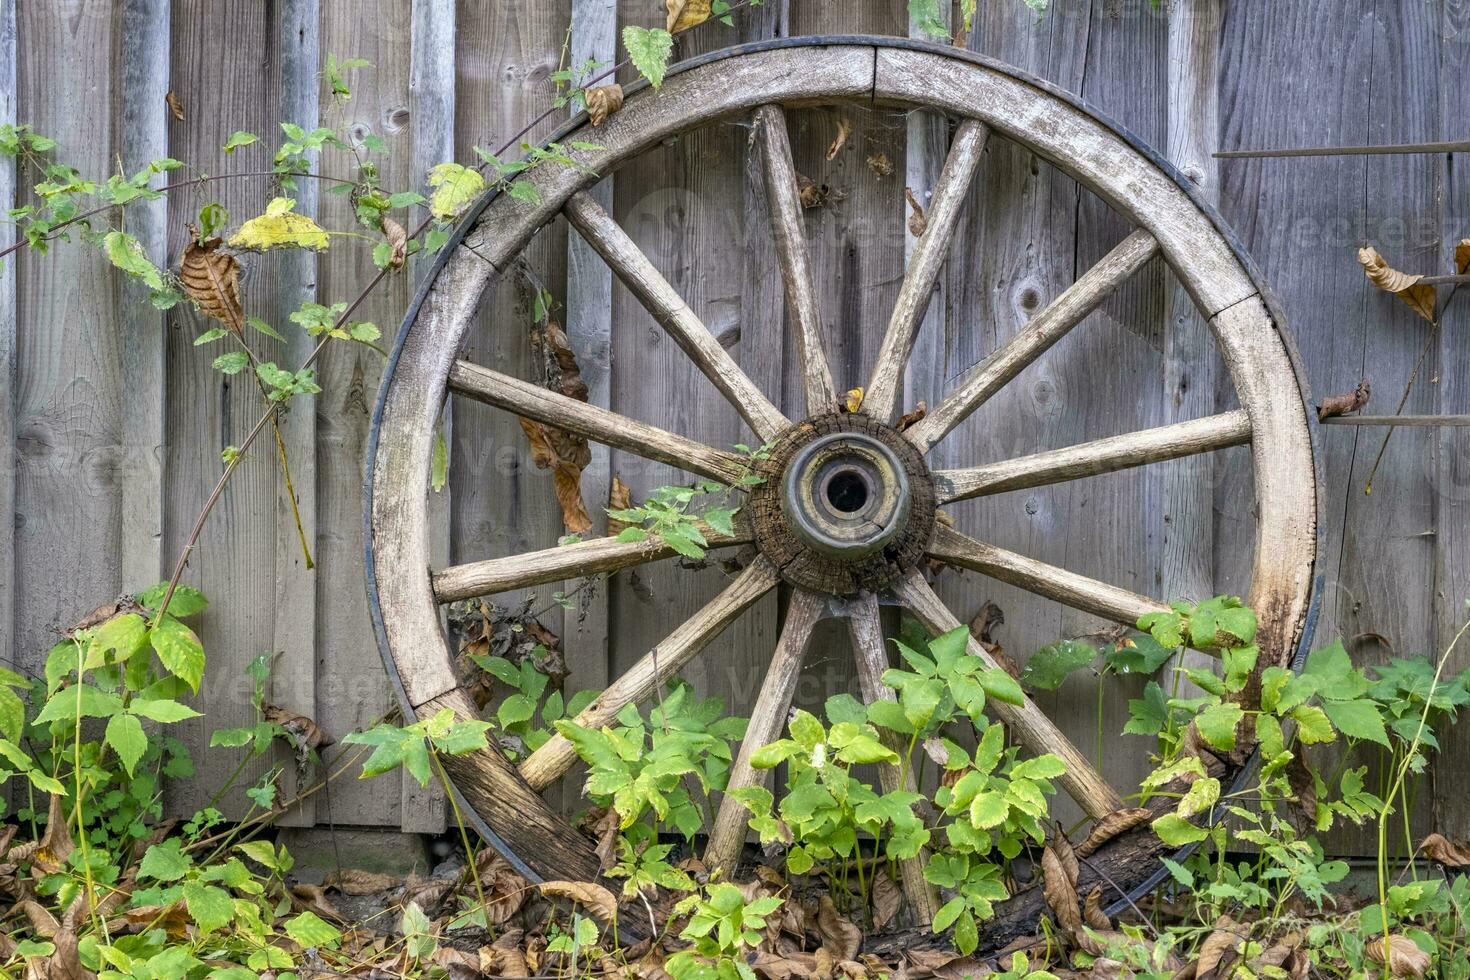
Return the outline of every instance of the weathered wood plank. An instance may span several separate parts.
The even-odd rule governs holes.
[[[587,402],[606,409],[611,405],[613,383],[612,360],[612,272],[581,235],[567,235],[565,330],[588,391]],[[575,609],[564,612],[562,643],[566,663],[575,688],[601,690],[609,683],[611,633],[607,582],[576,588],[584,583],[568,581],[562,591],[574,596]],[[572,0],[568,65],[576,68],[591,61],[608,66],[617,61],[617,0]],[[600,443],[592,443],[590,464],[582,470],[581,487],[597,534],[605,530],[605,512],[612,484],[612,450]],[[602,209],[612,209],[615,176],[609,175],[586,192]],[[569,780],[562,797],[562,810],[575,812],[581,800],[574,781]]]
[[[427,176],[433,165],[455,159],[456,0],[411,0],[409,32],[410,56],[408,96],[408,120],[410,131],[408,186],[428,196]],[[439,833],[448,826],[447,797],[436,783],[425,789],[406,773],[402,781],[400,828],[406,832]],[[431,495],[429,502],[430,554],[436,564],[448,563],[451,554],[452,490],[447,484]],[[454,406],[446,402],[438,424],[447,449],[452,444]],[[416,286],[432,266],[432,257],[422,252],[410,261],[410,269]],[[425,216],[426,209],[415,209],[412,218],[414,224]],[[397,327],[397,318],[391,318],[384,328]]]
[[[15,512],[16,476],[16,354],[18,311],[16,275],[17,257],[0,260],[0,353],[0,640],[11,652],[10,657],[18,662],[15,629],[16,570]],[[18,103],[17,0],[0,0],[0,125],[18,123]],[[0,159],[0,210],[8,211],[20,204],[17,192],[17,168],[13,159]],[[10,247],[18,240],[14,224],[0,223],[0,251]]]
[[[330,412],[330,399],[344,386],[334,370],[336,349],[316,368],[325,401],[303,399],[292,404],[277,424],[288,465],[279,469],[275,515],[275,615],[271,649],[279,654],[272,676],[271,702],[324,723],[329,731],[344,731],[370,720],[366,718],[343,729],[340,717],[327,718],[317,703],[319,636],[337,648],[325,659],[353,677],[352,656],[366,657],[371,651],[361,602],[354,602],[356,615],[346,623],[335,619],[318,632],[317,562],[339,565],[335,555],[321,555],[318,534],[319,483],[328,512],[335,501],[354,501],[355,480],[333,480],[330,470],[352,452],[346,445],[320,456],[327,472],[318,480],[318,417]],[[275,9],[274,39],[279,76],[279,118],[312,129],[320,119],[318,90],[321,50],[338,50],[330,33],[323,37],[321,0],[283,0]],[[316,252],[302,250],[281,255],[274,273],[279,332],[287,339],[277,353],[292,370],[309,356],[318,339],[287,319],[289,313],[318,298],[318,262]],[[338,197],[322,209],[319,181],[301,180],[293,193],[298,213],[321,216],[329,227],[351,227],[350,211]],[[343,548],[342,574],[326,592],[326,607],[340,594],[358,600],[363,592],[348,569],[360,568],[351,549]],[[323,815],[335,823],[352,813],[353,787],[322,798]],[[314,797],[284,817],[285,825],[310,826],[317,822],[318,800]],[[284,767],[283,786],[291,796],[300,788],[291,752],[282,749],[276,761]],[[324,259],[324,275],[346,251],[340,249]],[[348,822],[382,823],[387,814],[372,813],[369,819]],[[352,473],[360,472],[360,456],[351,460]],[[262,451],[281,449],[263,438]],[[340,706],[329,696],[328,709]]]
[[[122,588],[119,468],[124,398],[117,274],[102,256],[74,239],[71,244],[59,243],[47,257],[22,252],[6,262],[16,277],[14,431],[16,447],[15,513],[5,518],[16,527],[13,593],[16,615],[13,656],[24,668],[36,668],[54,641],[53,627],[68,625]],[[111,4],[91,1],[70,7],[27,3],[17,4],[17,116],[59,143],[53,155],[89,175],[110,173],[114,166],[114,36]],[[44,179],[29,167],[17,179],[28,187]],[[32,193],[20,192],[20,203],[34,203]]]
[[[128,276],[121,283],[120,327],[123,389],[129,394],[123,402],[120,543],[124,588],[139,590],[157,582],[163,573],[163,462],[165,435],[166,357],[165,315],[150,305],[146,286]],[[168,120],[170,3],[126,0],[121,9],[119,51],[121,74],[117,97],[119,156],[124,171],[130,176],[144,168],[149,161],[169,156]],[[135,202],[128,210],[128,228],[157,265],[167,264],[167,200]]]
[[[198,625],[209,660],[209,679],[195,705],[206,716],[175,727],[195,759],[214,758],[221,762],[169,787],[168,812],[188,816],[208,802],[234,766],[230,754],[206,749],[212,730],[254,723],[245,668],[254,657],[272,649],[276,625],[276,526],[281,493],[274,440],[267,434],[238,469],[203,532],[184,579],[214,600]],[[270,170],[270,137],[224,158],[220,148],[235,129],[263,134],[279,132],[280,71],[261,68],[261,52],[277,50],[276,24],[263,8],[247,5],[220,6],[201,0],[174,0],[170,84],[184,101],[186,119],[171,126],[171,153],[212,172]],[[225,340],[203,349],[193,347],[194,338],[216,324],[182,305],[169,313],[167,429],[165,555],[177,556],[205,498],[221,472],[220,450],[240,443],[263,411],[263,401],[254,380],[243,373],[229,378],[211,368],[211,358],[225,350]],[[246,311],[287,331],[277,280],[277,256],[246,256],[241,298]],[[237,222],[260,213],[274,194],[266,181],[242,180],[212,184],[204,200],[220,202]],[[276,762],[251,764],[219,807],[228,815],[242,814],[250,804],[242,793]],[[171,205],[170,244],[172,254],[179,255],[187,242],[185,220],[203,201],[183,197]],[[250,339],[257,356],[280,363],[285,358],[277,342],[258,335]]]

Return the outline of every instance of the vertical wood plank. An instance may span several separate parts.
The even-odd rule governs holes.
[[[252,724],[251,681],[243,672],[254,657],[274,647],[278,614],[276,571],[279,467],[272,438],[263,438],[237,470],[204,530],[183,580],[214,600],[196,624],[209,658],[206,682],[194,704],[206,717],[183,722],[174,729],[197,760],[209,760],[196,777],[169,786],[168,813],[187,817],[209,801],[233,769],[236,755],[207,748],[212,730]],[[203,0],[172,0],[171,84],[185,102],[186,120],[171,126],[171,150],[178,158],[215,173],[271,170],[271,156],[280,139],[281,90],[275,20],[259,5],[219,5]],[[222,470],[221,450],[239,444],[265,408],[255,381],[244,374],[228,377],[211,368],[211,359],[227,349],[223,340],[208,348],[195,348],[193,339],[215,324],[185,304],[169,312],[165,555],[177,555],[205,499]],[[186,245],[186,221],[206,202],[222,203],[236,223],[261,213],[276,191],[265,180],[234,180],[171,195],[170,250],[177,256]],[[248,314],[261,317],[284,334],[295,328],[282,309],[276,254],[243,256],[242,302]],[[240,815],[251,805],[243,794],[276,760],[252,764],[218,805],[228,816]],[[259,133],[262,141],[225,157],[220,148],[235,129]],[[257,356],[280,363],[287,359],[280,343],[258,335],[250,339]],[[296,408],[309,414],[314,408],[305,401]],[[287,651],[300,658],[311,651]]]
[[[455,0],[412,0],[410,34],[409,122],[412,128],[409,174],[411,185],[428,197],[427,177],[432,166],[455,159]],[[437,783],[424,790],[407,772],[402,779],[400,829],[406,832],[438,833],[447,827],[446,797]],[[430,498],[431,555],[437,564],[449,563],[452,491],[447,485]],[[447,446],[452,442],[454,406],[446,401],[439,425]],[[433,257],[421,254],[413,258],[410,265],[416,286],[432,265]],[[412,217],[416,224],[426,212],[420,208]],[[395,317],[384,328],[395,330],[398,324]]]
[[[15,511],[16,447],[15,443],[17,306],[16,272],[17,256],[0,260],[0,643],[7,651],[5,665],[14,669],[17,657],[14,602],[16,590]],[[0,125],[17,124],[17,0],[0,0]],[[7,211],[17,206],[17,170],[14,160],[0,157],[0,209]],[[15,225],[0,222],[0,250],[11,247],[17,240]]]
[[[1425,157],[1385,156],[1223,162],[1221,169],[1221,208],[1285,304],[1315,396],[1351,390],[1366,373],[1372,379],[1376,404],[1391,412],[1430,328],[1394,298],[1369,287],[1356,260],[1356,248],[1371,241],[1400,268],[1432,269],[1440,258],[1439,206],[1434,197],[1437,160]],[[1384,7],[1370,1],[1315,1],[1248,11],[1225,4],[1220,89],[1223,146],[1270,146],[1286,132],[1300,145],[1382,144],[1433,139],[1438,125],[1439,18],[1437,6]],[[1427,460],[1435,455],[1436,430],[1397,431],[1367,497],[1362,489],[1384,433],[1345,426],[1324,427],[1319,442],[1326,482],[1320,522],[1326,585],[1316,645],[1341,637],[1360,665],[1429,649],[1433,640],[1433,497]],[[1217,585],[1237,593],[1251,557],[1235,544],[1251,522],[1251,486],[1243,479],[1223,485],[1217,499]],[[1329,846],[1353,853],[1373,853],[1373,835],[1351,830],[1330,837]],[[1262,79],[1292,77],[1295,97],[1285,100],[1252,95]],[[1430,370],[1404,409],[1411,414],[1435,410]]]
[[[292,479],[289,488],[283,471],[278,481],[274,525],[275,549],[275,617],[271,648],[279,654],[271,679],[272,702],[312,718],[322,718],[317,700],[317,561],[320,557],[317,530],[317,413],[323,407],[315,396],[294,400],[278,423]],[[279,77],[279,118],[312,130],[319,120],[320,0],[283,0],[277,5],[274,29]],[[282,254],[276,274],[277,307],[282,319],[278,329],[287,339],[280,353],[291,370],[305,361],[317,340],[284,318],[305,302],[317,300],[317,253],[300,249]],[[303,178],[292,193],[300,214],[319,215],[320,182]],[[318,806],[316,796],[283,817],[283,825],[310,826],[316,822]],[[278,761],[287,767],[283,783],[292,796],[300,788],[292,762],[284,752]],[[328,595],[349,591],[334,578]],[[331,382],[323,365],[317,369],[325,390]],[[351,501],[350,485],[335,489]],[[272,440],[261,439],[262,451],[270,452]],[[296,528],[296,512],[300,512],[301,532]],[[340,642],[348,637],[325,634]]]
[[[567,235],[567,261],[565,329],[588,390],[589,403],[606,408],[611,406],[612,390],[613,281],[611,270],[579,234]],[[575,607],[564,614],[563,646],[574,689],[604,689],[610,681],[608,582],[568,581],[563,589],[574,596]],[[609,66],[617,61],[617,0],[572,0],[568,65],[576,70],[591,59]],[[593,443],[591,463],[582,471],[582,493],[595,527],[589,535],[605,533],[605,513],[613,474],[610,450],[604,445]],[[612,210],[614,178],[609,175],[589,192],[604,210]],[[576,810],[579,794],[572,779],[562,799],[565,810]]]
[[[123,391],[121,494],[121,569],[124,588],[138,591],[155,583],[163,573],[163,473],[166,382],[165,315],[150,305],[147,288],[129,276],[121,283],[121,346]],[[119,153],[123,170],[130,176],[151,161],[168,156],[169,27],[171,6],[167,0],[128,0],[122,5],[118,52],[121,74],[117,105]],[[137,202],[128,208],[127,227],[155,263],[166,266],[168,202],[163,199]]]
[[[1470,599],[1470,432],[1446,428],[1436,433],[1434,466],[1435,632],[1432,651],[1437,655],[1446,649],[1470,614],[1465,602]],[[1462,788],[1470,777],[1470,730],[1458,725],[1441,735],[1442,751],[1434,759],[1431,775],[1433,790],[1432,827],[1459,840],[1470,835],[1470,813],[1464,805]],[[1470,308],[1462,295],[1446,307],[1439,339],[1436,411],[1441,414],[1470,414]],[[1440,203],[1441,269],[1452,265],[1457,242],[1470,236],[1470,161],[1463,155],[1445,155],[1437,160],[1437,198]],[[1443,88],[1445,82],[1458,82],[1470,68],[1470,9],[1459,8],[1459,24],[1449,21],[1451,4],[1443,10],[1447,21],[1440,45],[1441,93],[1454,93],[1456,88]],[[1443,138],[1462,130],[1464,118],[1454,97],[1440,98],[1438,126]],[[1447,665],[1446,677],[1470,667],[1470,645],[1463,638]]]
[[[53,627],[67,625],[121,589],[121,497],[118,472],[124,401],[117,276],[105,259],[73,238],[72,244],[59,243],[50,255],[19,254],[12,268],[16,278],[16,339],[15,438],[18,451],[15,498],[16,566],[13,593],[16,610],[15,650],[20,664],[35,669],[54,640]],[[113,170],[114,18],[109,2],[17,5],[17,36],[27,40],[18,52],[18,113],[38,131],[58,140],[54,155],[89,176]],[[29,184],[41,179],[32,171],[18,178]],[[25,192],[20,203],[34,200]]]

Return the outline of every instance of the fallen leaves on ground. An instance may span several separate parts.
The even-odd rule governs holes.
[[[1460,841],[1453,841],[1438,833],[1432,833],[1425,838],[1420,846],[1420,851],[1425,857],[1448,867],[1460,868],[1470,866],[1470,842]]]
[[[389,891],[400,887],[403,882],[397,876],[358,869],[339,869],[328,873],[323,877],[322,888],[333,889],[350,896],[365,896]]]
[[[1148,808],[1125,808],[1109,813],[1096,822],[1085,840],[1075,848],[1075,853],[1080,857],[1088,857],[1108,841],[1149,821],[1154,814]]]
[[[609,890],[595,883],[572,881],[548,881],[540,883],[537,887],[541,894],[546,897],[567,899],[581,906],[604,925],[612,924],[617,919],[617,900]]]
[[[1422,978],[1431,965],[1431,958],[1407,936],[1394,934],[1384,937],[1375,937],[1366,943],[1365,951],[1369,959],[1380,966],[1386,966],[1389,974],[1394,977],[1405,977]]]

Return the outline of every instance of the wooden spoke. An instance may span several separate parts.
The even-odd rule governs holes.
[[[712,448],[666,431],[512,377],[460,360],[451,367],[448,383],[451,390],[476,400],[631,453],[726,483],[737,483],[746,471],[746,463],[737,455]]]
[[[937,471],[934,475],[937,502],[942,505],[960,500],[1067,481],[1250,443],[1251,423],[1244,409],[1216,415],[965,469]]]
[[[779,639],[756,702],[737,758],[731,767],[727,788],[711,830],[703,861],[712,872],[723,867],[727,877],[735,870],[746,835],[747,811],[731,794],[734,790],[768,783],[768,772],[752,768],[751,758],[755,750],[777,739],[785,725],[810,637],[826,606],[826,598],[810,592],[798,591],[792,596]]]
[[[1169,610],[1166,604],[1112,585],[973,539],[953,529],[941,525],[937,529],[928,554],[938,560],[972,570],[1074,608],[1133,627],[1143,614]]]
[[[850,636],[854,651],[860,686],[865,704],[871,704],[880,699],[896,700],[895,692],[881,681],[882,674],[889,666],[877,598],[869,593],[865,593],[848,604]],[[927,862],[927,848],[913,858],[902,861],[899,866],[902,890],[919,917],[919,926],[928,926],[940,907],[937,891],[924,879],[923,870]],[[885,794],[901,788],[912,793],[916,788],[913,773],[903,774],[899,766],[884,764],[879,767],[879,781]],[[900,754],[905,750],[897,735],[884,729],[884,743]]]
[[[826,359],[804,224],[803,211],[784,112],[778,105],[766,105],[757,110],[755,118],[761,133],[766,193],[778,260],[783,280],[788,313],[796,332],[797,357],[801,366],[806,408],[808,416],[833,410],[837,401],[837,391]]]
[[[612,721],[625,705],[641,702],[697,655],[736,618],[777,584],[780,573],[762,556],[755,559],[729,586],[679,627],[592,701],[575,719],[576,724],[589,728],[598,728]],[[520,764],[520,775],[534,788],[540,791],[562,776],[577,758],[570,740],[557,733]]]
[[[912,256],[863,401],[863,410],[884,423],[894,418],[905,370],[939,273],[946,259],[959,213],[982,155],[989,133],[988,127],[977,120],[967,119],[957,127],[952,145],[929,205],[926,226]]]
[[[438,602],[445,603],[618,570],[672,557],[676,552],[656,539],[634,542],[624,542],[608,537],[495,559],[452,566],[432,574],[433,589]],[[734,536],[721,535],[706,527],[704,531],[710,550],[746,543],[752,539],[749,531],[740,527]]]
[[[1035,703],[1027,698],[1021,706],[1015,706],[991,699],[986,704],[1023,744],[1034,752],[1055,754],[1065,762],[1068,770],[1056,780],[1090,817],[1097,819],[1123,807],[1122,800],[1085,757]],[[935,634],[947,632],[962,625],[916,569],[902,580],[896,590],[900,599],[926,628]],[[969,638],[968,651],[992,667],[1000,666],[973,636]]]
[[[770,441],[790,423],[761,392],[667,280],[657,270],[643,252],[602,207],[586,192],[578,192],[569,199],[564,209],[570,223],[604,259],[616,275],[739,412],[762,441]]]
[[[1128,237],[1032,319],[1016,335],[973,368],[952,392],[922,420],[906,431],[906,435],[924,451],[928,450],[1024,369],[1063,337],[1157,253],[1159,245],[1152,235],[1140,229]]]

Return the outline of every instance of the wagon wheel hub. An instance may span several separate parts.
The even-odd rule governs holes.
[[[756,469],[764,481],[752,490],[749,504],[756,544],[790,584],[829,594],[849,596],[861,591],[879,591],[892,585],[922,558],[934,526],[935,500],[932,480],[919,450],[893,428],[863,415],[832,414],[814,417],[787,430]]]

